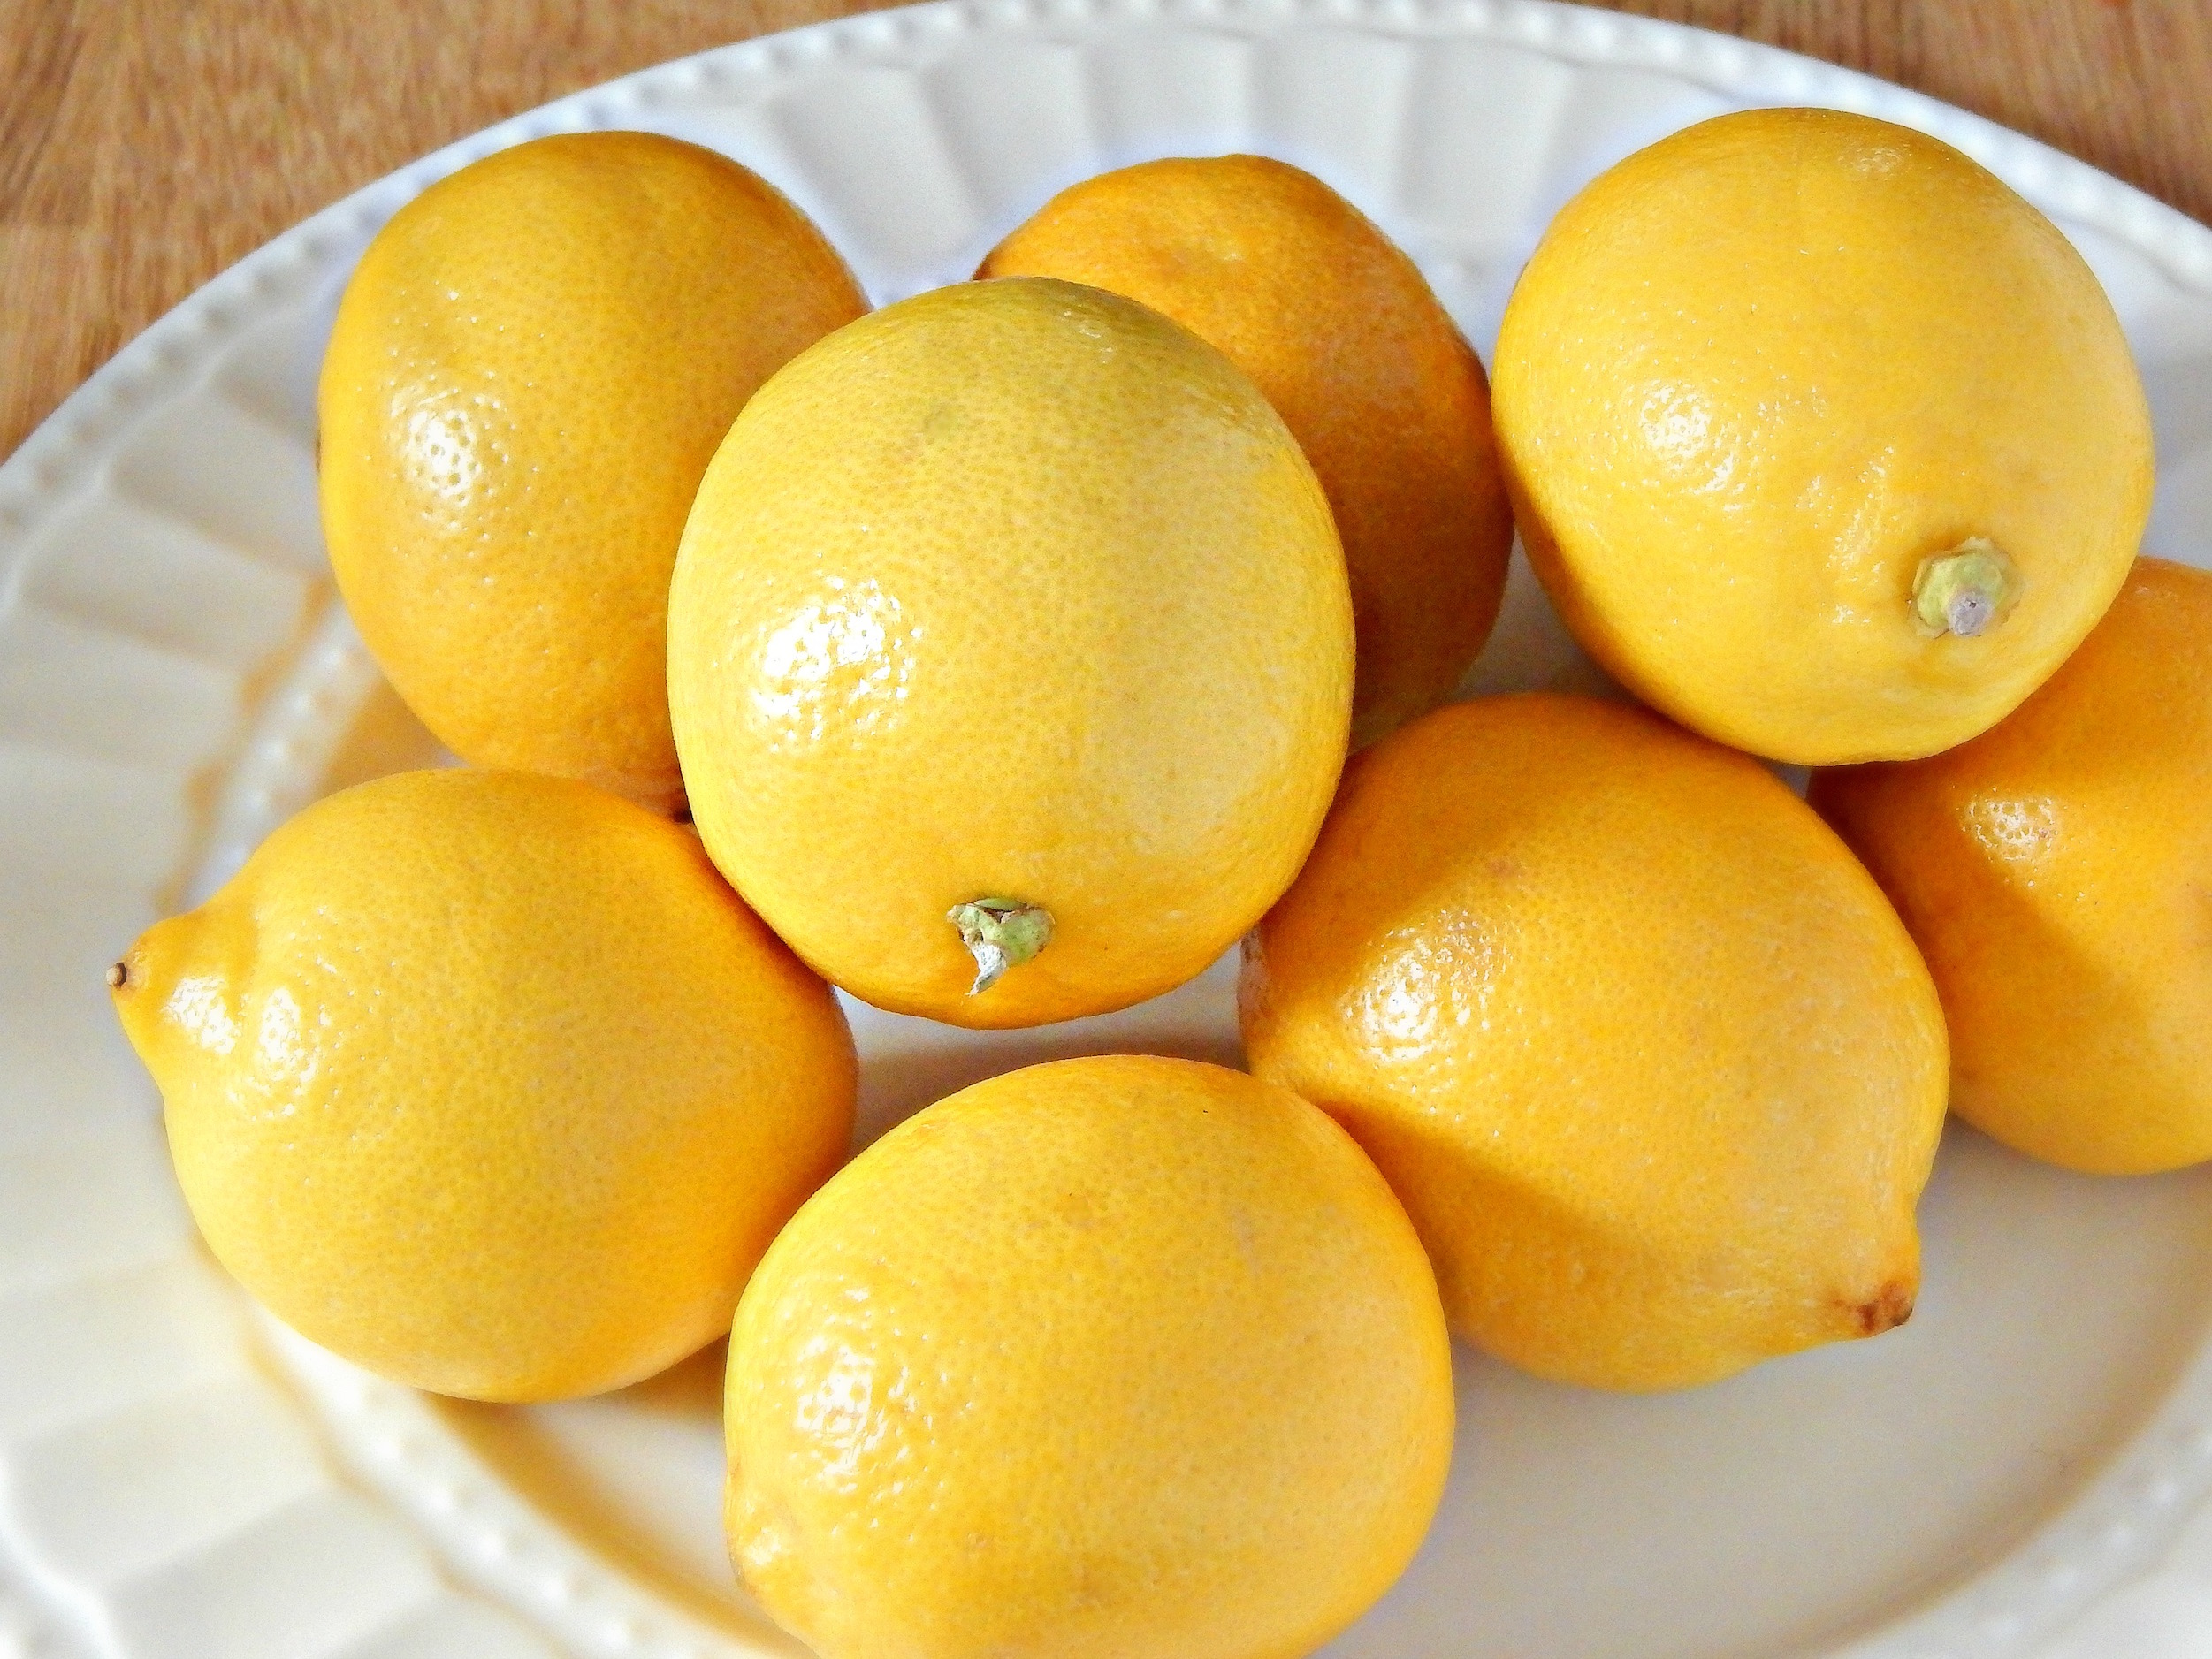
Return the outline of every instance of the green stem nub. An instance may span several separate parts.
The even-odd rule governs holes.
[[[2002,621],[2024,590],[2025,578],[2004,552],[1986,537],[1973,537],[1947,552],[1924,559],[1915,577],[1911,602],[1916,631],[1929,640],[1949,634],[1964,638],[1981,635]]]
[[[989,989],[1010,969],[1030,961],[1049,943],[1053,930],[1052,917],[1047,909],[1010,898],[984,897],[956,906],[946,914],[977,963],[977,974],[968,994],[979,994]]]

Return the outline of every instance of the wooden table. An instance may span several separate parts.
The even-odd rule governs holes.
[[[0,0],[0,457],[118,346],[216,272],[307,214],[429,149],[542,101],[655,62],[749,35],[868,9],[872,0]],[[2070,150],[2199,217],[2212,219],[2212,0],[1621,0],[1621,8],[1722,29],[1827,58],[1927,91]]]

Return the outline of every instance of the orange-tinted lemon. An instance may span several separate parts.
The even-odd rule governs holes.
[[[1019,1653],[1075,1659],[1275,1659],[1311,1652],[1379,1597],[1412,1557],[1440,1497],[1453,1435],[1449,1345],[1432,1276],[1402,1209],[1351,1139],[1302,1100],[1241,1074],[1187,1061],[1117,1057],[1056,1062],[995,1077],[932,1107],[862,1153],[804,1208],[771,1249],[739,1307],[731,1343],[726,1406],[730,1548],[748,1586],[775,1617],[828,1659],[980,1659]]]
[[[644,133],[551,136],[497,153],[439,182],[401,209],[374,240],[347,288],[321,376],[322,513],[332,567],[349,610],[379,664],[423,723],[467,760],[576,777],[662,807],[681,795],[664,690],[666,595],[681,529],[706,465],[744,401],[770,372],[866,307],[837,255],[791,203],[744,167],[696,146]]]
[[[708,470],[684,537],[670,599],[670,699],[690,799],[709,852],[746,899],[819,972],[877,1006],[980,1027],[1024,1025],[1121,1008],[1189,979],[1231,946],[1290,882],[1319,827],[1345,754],[1354,650],[1343,561],[1321,489],[1279,415],[1223,355],[1154,311],[1099,290],[1042,278],[1011,278],[939,289],[863,318],[802,355],[755,395]]]
[[[1491,439],[1487,383],[1478,360],[1412,262],[1357,209],[1309,172],[1263,156],[1237,155],[1149,162],[1097,176],[1063,191],[989,254],[979,276],[1059,276],[1125,294],[1161,311],[1223,351],[1254,380],[1284,417],[1323,483],[1343,544],[1356,620],[1358,662],[1352,741],[1360,746],[1444,700],[1479,651],[1498,613],[1514,530]]]
[[[1240,1014],[1254,1073],[1296,1090],[1343,1122],[1391,1180],[1430,1249],[1453,1328],[1498,1355],[1545,1376],[1640,1390],[1698,1383],[1813,1344],[1885,1331],[1911,1313],[1919,1273],[1914,1205],[1929,1172],[1944,1112],[1945,1031],[1926,969],[1876,886],[1817,817],[1758,764],[1624,704],[1532,694],[1446,706],[1356,757],[1308,867],[1248,944]]]
[[[2075,1169],[2123,1174],[2171,1169],[2212,1158],[2212,573],[2145,558],[2100,625],[2053,679],[1996,728],[1969,743],[1923,761],[1817,773],[1812,797],[1881,882],[1925,953],[1941,993],[1952,1039],[1951,1106],[1972,1123],[2021,1151]]]
[[[147,932],[110,976],[126,1032],[161,1086],[177,1174],[195,1221],[216,1255],[251,1293],[300,1333],[388,1378],[441,1392],[489,1400],[543,1400],[618,1388],[664,1368],[724,1330],[747,1275],[782,1222],[843,1158],[853,1117],[857,1071],[849,1032],[830,993],[727,889],[688,832],[617,797],[576,782],[524,773],[440,771],[397,774],[327,797],[278,828],[215,898]]]
[[[1753,752],[1812,765],[1927,755],[1975,735],[2019,704],[2085,637],[2122,584],[2151,503],[2152,436],[2141,384],[2113,310],[2087,265],[2044,216],[1963,154],[1911,130],[1831,110],[1763,110],[1714,118],[1636,153],[1590,184],[1554,220],[1515,286],[1497,346],[1494,413],[1516,514],[1535,569],[1581,643],[1636,695],[1696,730]]]

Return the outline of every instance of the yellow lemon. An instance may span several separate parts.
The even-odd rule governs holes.
[[[844,1155],[852,1121],[857,1070],[849,1033],[831,995],[725,887],[687,830],[582,783],[527,774],[444,771],[399,774],[329,796],[278,829],[214,899],[148,932],[109,975],[125,1030],[162,1089],[175,1168],[195,1219],[217,1257],[263,1305],[301,1334],[388,1378],[445,1393],[490,1400],[547,1399],[614,1389],[662,1369],[724,1329],[746,1277],[779,1227]]]
[[[467,760],[580,778],[658,806],[673,804],[682,792],[665,701],[666,594],[678,538],[701,473],[737,412],[762,380],[805,346],[866,309],[836,254],[788,201],[744,168],[701,148],[648,133],[604,133],[548,137],[495,154],[440,181],[401,209],[371,243],[345,293],[322,372],[320,460],[324,524],[333,570],[349,610],[378,663],[423,724]]]
[[[1914,1205],[1929,1173],[1944,1114],[1946,1034],[1928,972],[1883,895],[1833,833],[1763,766],[1628,705],[1530,695],[1446,707],[1356,758],[1307,870],[1248,943],[1239,1010],[1254,1073],[1294,1089],[1342,1121],[1390,1179],[1430,1252],[1453,1328],[1502,1358],[1555,1379],[1645,1390],[1698,1383],[1812,1344],[1886,1331],[1911,1313],[1919,1275]]]
[[[1101,1012],[1161,993],[1195,975],[1247,930],[1294,876],[1325,811],[1346,749],[1354,647],[1344,563],[1322,491],[1281,418],[1225,357],[1150,309],[1100,291],[1047,278],[1003,278],[927,293],[850,325],[796,360],[757,393],[709,468],[684,536],[670,597],[668,687],[691,809],[714,861],[759,912],[818,971],[876,1006],[979,1027],[1023,1025]]]
[[[1324,1115],[1285,1091],[1196,1062],[1120,1056],[1038,1066],[984,1082],[926,1110],[862,1154],[800,1212],[765,1259],[736,1314],[727,1386],[728,1540],[747,1584],[774,1616],[829,1659],[988,1659],[1017,1654],[1079,1659],[1289,1659],[1321,1645],[1382,1594],[1412,1557],[1442,1493],[1453,1427],[1449,1346],[1434,1282],[1411,1226],[1373,1167]]]
[[[1967,1121],[2016,1148],[2069,1168],[2102,1174],[2173,1169],[2212,1158],[2212,573],[2145,558],[2099,627],[2050,681],[2000,726],[1971,742],[1926,760],[1817,773],[1811,797],[1872,869],[1925,952],[1943,1000],[1953,1045],[1952,1107]]]
[[[1083,282],[1136,299],[1193,330],[1246,371],[1283,415],[1326,490],[1346,553],[1358,641],[1353,742],[1362,745],[1444,700],[1481,649],[1499,611],[1514,530],[1491,438],[1487,385],[1480,362],[1412,262],[1354,207],[1311,174],[1266,156],[1237,156],[1157,160],[1102,174],[1063,191],[989,254],[979,276],[1045,275]]]
[[[2152,439],[2145,397],[2117,321],[2094,274],[2053,224],[1978,164],[1937,140],[1863,116],[1817,110],[1767,110],[1718,117],[1624,160],[1576,195],[1547,231],[1508,302],[1494,367],[1496,424],[1520,527],[1537,572],[1581,643],[1637,696],[1705,734],[1758,753],[1812,765],[1927,755],[1976,735],[2020,704],[2086,635],[2124,582],[2151,503]]]

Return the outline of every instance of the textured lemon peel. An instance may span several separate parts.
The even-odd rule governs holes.
[[[954,907],[946,914],[977,963],[977,973],[967,994],[977,995],[988,991],[1005,972],[1034,958],[1050,940],[1054,927],[1049,911],[1009,897],[983,897]]]
[[[2005,552],[1986,537],[1973,536],[1946,552],[1924,559],[1915,576],[1911,605],[1917,633],[1931,640],[1947,634],[1967,638],[1980,636],[2002,621],[2023,592],[2025,580]]]

